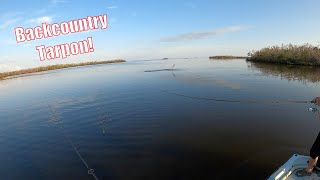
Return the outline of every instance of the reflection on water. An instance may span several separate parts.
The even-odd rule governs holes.
[[[61,115],[56,109],[56,107],[48,106],[48,108],[50,112],[49,113],[48,112],[49,116],[48,120],[49,124],[56,126],[63,126],[63,120],[61,119]]]
[[[298,81],[304,83],[316,83],[320,81],[320,67],[308,66],[303,66],[283,65],[278,65],[266,63],[261,63],[251,62],[251,68],[257,69],[266,75],[280,76],[281,78],[286,79],[290,81]]]
[[[187,73],[185,74],[181,74],[178,76],[176,76],[174,73],[174,77],[177,77],[176,79],[182,81],[186,81],[198,84],[204,84],[209,85],[211,84],[227,88],[236,89],[240,89],[241,87],[241,85],[235,82],[230,82],[222,78],[208,77],[204,75],[193,74],[191,73]]]
[[[306,154],[319,130],[320,122],[314,114],[307,112],[311,104],[305,103],[298,103],[292,100],[310,100],[319,94],[318,69],[306,67],[292,67],[251,63],[244,60],[213,61],[198,58],[185,59],[141,61],[76,68],[35,76],[29,76],[0,81],[0,160],[2,164],[0,168],[1,179],[92,179],[74,149],[63,136],[68,137],[100,179],[265,179],[294,153]],[[274,101],[282,100],[288,103],[263,103]]]
[[[99,122],[101,127],[101,131],[103,135],[105,135],[107,130],[107,125],[109,121],[110,123],[111,119],[107,117],[106,109],[104,105],[100,105],[98,108],[98,113],[100,114],[99,118]]]

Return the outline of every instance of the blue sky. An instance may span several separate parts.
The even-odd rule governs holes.
[[[318,44],[320,37],[320,10],[320,1],[316,0],[264,0],[258,1],[240,0],[163,0],[159,1],[153,0],[126,1],[122,0],[105,1],[101,0],[82,1],[62,0],[47,0],[42,1],[34,0],[26,1],[10,0],[2,0],[0,7],[0,71],[53,64],[68,63],[96,60],[104,60],[118,58],[123,58],[128,60],[171,57],[206,57],[212,55],[246,55],[249,51],[267,46],[288,43],[300,44],[307,43]],[[58,23],[107,13],[109,24],[108,29],[91,31],[16,44],[13,29],[18,26],[26,28],[41,25],[41,22]],[[90,36],[93,38],[95,53],[80,55],[65,59],[58,59],[40,62],[35,46],[43,44],[47,46],[83,40]]]

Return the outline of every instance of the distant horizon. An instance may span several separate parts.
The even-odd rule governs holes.
[[[280,2],[275,0],[254,2],[247,0],[239,2],[230,0],[224,1],[184,1],[180,0],[174,1],[165,0],[160,2],[143,0],[138,3],[129,1],[110,1],[106,2],[96,1],[89,2],[85,1],[57,0],[48,0],[40,3],[34,0],[28,2],[14,1],[4,1],[0,9],[0,34],[1,38],[0,45],[2,52],[0,56],[0,72],[57,64],[74,63],[115,59],[135,60],[140,59],[156,59],[168,57],[172,58],[187,57],[207,57],[215,55],[247,56],[250,51],[260,49],[264,47],[291,43],[298,45],[306,43],[319,44],[319,31],[320,25],[317,18],[320,14],[317,8],[320,2],[315,0],[294,2],[286,0]],[[14,28],[19,27],[27,28],[38,26],[43,22],[52,23],[58,23],[101,14],[108,14],[108,28],[103,30],[85,32],[21,43],[15,42]],[[95,48],[94,53],[84,54],[66,58],[40,62],[35,47],[39,45],[51,46],[56,44],[69,43],[85,39],[90,36],[93,40]]]

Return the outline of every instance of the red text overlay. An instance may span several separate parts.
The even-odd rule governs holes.
[[[41,26],[37,26],[33,28],[28,28],[16,27],[14,30],[16,38],[17,43],[20,43],[28,41],[39,40],[45,38],[49,38],[62,35],[67,35],[71,33],[75,33],[99,29],[106,29],[108,26],[107,16],[105,13],[104,15],[94,16],[89,16],[85,18],[65,22],[49,24],[43,22]],[[46,47],[45,45],[36,46],[36,51],[37,49],[39,55],[40,61],[49,60],[59,58],[67,58],[68,56],[94,52],[94,48],[93,44],[92,37],[88,37],[87,39],[82,41],[69,43]]]

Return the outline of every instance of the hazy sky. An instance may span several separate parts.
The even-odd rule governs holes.
[[[14,0],[0,0],[0,7],[0,71],[36,66],[61,63],[73,63],[82,61],[103,60],[118,58],[123,58],[128,60],[171,57],[193,57],[197,56],[206,57],[212,55],[246,55],[249,51],[266,46],[288,43],[300,44],[307,43],[317,44],[320,39],[320,21],[319,0],[262,0],[258,1],[240,0],[145,0],[115,0],[111,1],[97,0],[84,1],[58,0],[41,1],[37,0],[22,1]],[[19,26],[26,28],[41,25],[42,22],[57,23],[107,13],[109,24],[108,29],[91,31],[17,44],[15,40],[14,28]],[[40,62],[35,46],[40,45],[53,45],[83,40],[90,36],[93,38],[95,52],[84,55],[78,55],[71,58]]]

